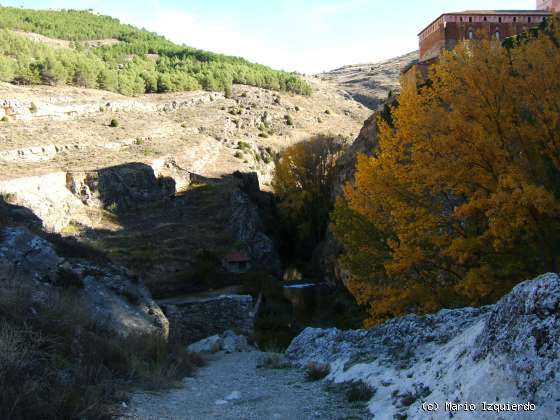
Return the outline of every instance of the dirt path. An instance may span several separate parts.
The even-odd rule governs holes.
[[[255,352],[227,354],[220,353],[211,357],[207,366],[200,369],[194,377],[185,379],[180,388],[157,393],[137,393],[131,396],[127,415],[121,419],[150,419],[197,420],[212,419],[231,420],[268,419],[285,420],[305,420],[310,419],[335,420],[365,419],[369,418],[364,407],[351,406],[342,395],[326,391],[323,382],[306,382],[301,369],[279,369],[257,368],[257,362],[264,354]]]

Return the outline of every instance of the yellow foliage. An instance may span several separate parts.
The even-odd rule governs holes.
[[[281,159],[276,162],[273,184],[274,191],[279,200],[280,215],[285,229],[288,233],[290,242],[295,241],[298,245],[293,248],[298,248],[299,254],[308,253],[323,239],[328,223],[329,213],[332,209],[331,192],[335,171],[336,159],[342,149],[342,140],[336,137],[319,135],[308,140],[289,147],[283,153]]]
[[[345,202],[337,205],[333,219],[333,232],[346,249],[341,261],[353,275],[350,288],[360,303],[370,305],[371,322],[411,312],[430,312],[447,305],[460,303],[455,291],[473,304],[489,303],[507,291],[515,281],[545,271],[557,271],[560,252],[560,66],[559,31],[553,25],[553,32],[508,50],[493,41],[461,44],[453,51],[444,53],[439,63],[431,69],[430,84],[420,89],[404,80],[398,107],[392,111],[392,125],[379,119],[380,151],[372,157],[359,156],[354,184],[345,187]]]

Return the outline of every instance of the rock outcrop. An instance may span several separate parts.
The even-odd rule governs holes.
[[[195,353],[206,354],[210,354],[222,351],[226,353],[244,352],[255,351],[255,348],[250,345],[247,340],[247,337],[237,334],[231,330],[227,330],[223,334],[211,336],[196,342],[188,346],[188,351]]]
[[[286,356],[302,366],[310,362],[329,363],[331,368],[329,379],[337,383],[363,381],[371,385],[376,391],[369,403],[369,408],[376,418],[447,418],[451,415],[460,419],[505,417],[555,419],[560,415],[560,279],[557,274],[546,274],[535,279],[521,283],[497,303],[488,307],[443,310],[434,315],[422,316],[411,315],[389,321],[379,327],[369,330],[346,331],[308,328],[291,343]],[[465,408],[464,404],[475,404]]]
[[[184,98],[156,103],[147,103],[140,100],[132,99],[106,92],[102,93],[86,101],[81,95],[65,95],[57,94],[50,96],[39,96],[34,100],[23,100],[16,98],[4,98],[0,100],[0,118],[7,117],[14,120],[31,121],[35,119],[63,120],[105,112],[129,112],[133,111],[140,112],[171,112],[187,107],[191,107],[210,102],[224,97],[222,93],[212,92],[198,92],[191,94]]]
[[[276,251],[273,241],[265,234],[263,224],[259,214],[257,206],[251,200],[247,194],[242,191],[234,191],[230,197],[231,218],[230,229],[238,242],[243,243],[247,247],[252,261],[258,265],[274,273],[279,273],[281,268],[280,259]]]
[[[133,163],[105,168],[93,171],[56,172],[44,175],[0,181],[0,193],[12,203],[29,208],[42,220],[43,226],[47,231],[60,232],[73,222],[92,227],[96,225],[95,213],[90,210],[109,208],[115,213],[136,210],[170,199],[179,189],[188,187],[191,175],[189,171],[181,168],[171,159],[153,161],[152,165]]]
[[[69,288],[76,290],[84,305],[88,307],[94,320],[100,325],[118,334],[124,335],[135,334],[154,334],[168,336],[169,324],[160,307],[154,302],[146,288],[123,268],[107,262],[99,263],[83,258],[65,258],[60,256],[53,244],[23,227],[5,227],[0,230],[0,287],[17,287],[31,292],[35,300],[42,301],[48,299],[50,294]]]
[[[216,254],[217,259],[237,246],[243,246],[250,256],[253,267],[275,273],[280,272],[280,260],[272,240],[267,233],[261,214],[271,207],[269,194],[261,192],[257,173],[239,173],[217,180],[198,176],[172,158],[161,158],[151,164],[131,163],[87,171],[58,172],[44,175],[0,181],[0,196],[7,202],[30,210],[46,231],[76,237],[113,256],[115,261],[141,276],[154,295],[169,295],[177,292],[186,293],[198,279],[188,280],[202,248]],[[189,189],[191,183],[204,187]],[[160,243],[156,248],[150,243]]]

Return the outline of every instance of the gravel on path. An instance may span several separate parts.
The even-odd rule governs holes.
[[[185,378],[179,388],[158,392],[137,392],[132,395],[126,413],[121,419],[150,420],[154,419],[177,420],[201,420],[210,419],[233,420],[301,420],[314,419],[337,420],[366,419],[371,418],[365,406],[354,405],[347,402],[344,394],[325,391],[325,382],[305,382],[305,372],[297,368],[274,369],[257,367],[258,361],[267,354],[255,351],[251,352],[226,354],[219,353],[209,357],[207,366],[199,369],[193,377]]]

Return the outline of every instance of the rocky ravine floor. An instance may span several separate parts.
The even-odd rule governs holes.
[[[345,419],[364,419],[371,418],[364,406],[348,404],[343,395],[326,391],[323,382],[305,382],[303,369],[296,368],[274,369],[257,367],[260,358],[264,357],[266,353],[250,352],[225,354],[221,352],[209,357],[207,366],[198,370],[194,377],[185,378],[179,388],[170,391],[156,392],[141,392],[132,395],[126,412],[120,419],[204,420],[208,419],[237,420],[262,419],[293,420],[322,419],[326,420]]]

